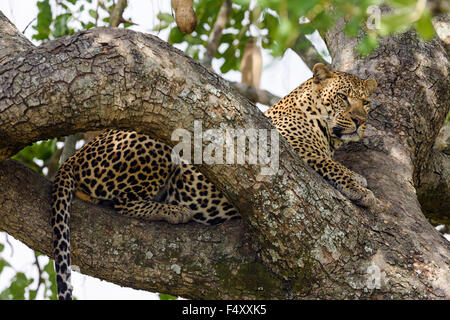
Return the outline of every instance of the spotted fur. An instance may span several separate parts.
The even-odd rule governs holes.
[[[237,211],[211,182],[193,166],[185,163],[174,163],[171,158],[171,151],[168,146],[141,134],[117,130],[108,130],[86,145],[64,163],[56,175],[52,191],[52,216],[51,220],[54,236],[54,255],[59,299],[71,299],[70,266],[69,206],[74,194],[85,201],[112,205],[118,213],[151,221],[162,220],[175,224],[187,222],[191,220],[208,225],[214,225],[239,216]]]
[[[74,194],[83,200],[112,205],[119,214],[148,220],[164,220],[170,223],[184,223],[191,220],[210,225],[221,223],[229,219],[240,217],[236,209],[210,181],[194,167],[185,163],[174,163],[171,158],[171,151],[168,146],[142,134],[118,130],[107,130],[87,144],[63,164],[56,175],[52,190],[52,216],[51,220],[54,236],[54,254],[59,299],[71,299],[72,293],[70,282],[70,252],[69,207]],[[269,109],[265,114],[308,164],[349,198],[364,206],[369,206],[375,201],[372,192],[366,188],[366,181],[363,177],[332,160],[334,150],[344,142],[357,140],[362,137],[369,108],[369,97],[376,87],[375,79],[365,80],[349,74],[329,71],[324,65],[319,64],[314,67],[314,77],[300,86]]]

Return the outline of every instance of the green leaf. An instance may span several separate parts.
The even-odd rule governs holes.
[[[97,18],[97,12],[95,10],[91,9],[90,8],[88,12],[91,17],[95,19]]]
[[[432,22],[432,18],[430,13],[427,9],[427,11],[423,13],[419,20],[417,21],[415,25],[415,29],[420,36],[425,40],[429,40],[433,38],[435,34],[435,31]]]
[[[225,60],[220,69],[223,74],[224,74],[231,70],[237,70],[239,66],[238,64],[238,60],[236,56],[236,50],[235,46],[231,45],[230,44],[224,52],[223,52],[222,56]]]
[[[332,16],[330,16],[330,14],[325,11],[321,11],[320,13],[316,15],[313,21],[314,26],[321,32],[330,29],[334,24],[334,20]]]
[[[169,35],[168,41],[170,44],[181,43],[184,39],[184,34],[179,30],[177,26],[176,26],[172,28]]]
[[[48,0],[38,1],[37,4],[38,10],[39,12],[37,16],[37,25],[32,28],[39,32],[31,37],[34,39],[39,40],[48,40],[51,31],[50,26],[52,22],[52,11]]]
[[[41,160],[45,161],[49,159],[57,149],[56,142],[58,141],[55,139],[54,139],[46,141],[42,141],[38,143],[34,143],[31,147],[35,157]]]
[[[175,21],[172,15],[168,13],[163,13],[161,12],[157,14],[157,18],[161,21],[165,22],[170,24],[171,23]]]
[[[417,2],[417,0],[390,0],[389,3],[393,8],[411,7],[415,6]]]
[[[304,16],[313,8],[318,4],[318,0],[305,0],[297,1],[299,0],[295,1],[288,1],[287,4],[289,12],[297,17]]]
[[[50,287],[46,287],[44,294],[45,297],[49,297],[52,300],[57,300],[57,292],[56,275],[54,267],[54,261],[50,259],[49,258],[49,262],[44,266],[43,271],[47,273],[48,275],[48,280],[50,283]],[[47,290],[50,290],[50,297],[47,293]]]
[[[0,274],[3,271],[4,267],[9,267],[11,266],[5,259],[1,258],[0,259]]]
[[[22,272],[18,272],[11,283],[9,290],[11,297],[14,300],[24,300],[25,298],[25,289],[35,280],[31,279],[28,279],[24,273]]]
[[[285,19],[281,19],[281,20],[278,26],[277,32],[278,38],[284,39],[288,38],[291,33],[292,32],[294,27],[290,21],[291,20]]]
[[[300,33],[305,34],[310,34],[314,33],[316,29],[315,28],[311,23],[302,23],[297,26],[300,32]]]
[[[95,27],[95,24],[92,22],[85,23],[81,22],[81,24],[84,30],[85,29],[89,29]],[[109,23],[109,20],[108,21]]]
[[[363,57],[369,55],[378,45],[378,41],[377,37],[375,33],[370,33],[364,37],[358,45],[357,48],[358,53]]]
[[[159,296],[160,300],[177,300],[177,297],[167,294],[159,293]]]
[[[70,34],[70,30],[68,26],[68,21],[71,15],[70,13],[67,13],[59,15],[55,18],[53,36],[56,38],[64,36]]]
[[[234,4],[244,7],[248,7],[250,3],[250,0],[233,0],[233,4]]]
[[[268,31],[269,36],[272,40],[275,39],[275,33],[277,29],[277,27],[279,23],[279,19],[271,14],[265,14],[264,17],[265,26]]]
[[[361,29],[362,15],[357,15],[353,17],[352,17],[350,21],[345,25],[344,30],[347,35],[351,37],[356,37]]]
[[[379,31],[382,36],[387,36],[394,33],[403,32],[410,28],[410,27],[413,22],[411,12],[403,12],[399,13],[386,15],[381,17],[380,22],[380,29]]]
[[[38,289],[34,290],[29,290],[29,300],[35,300],[38,292]]]

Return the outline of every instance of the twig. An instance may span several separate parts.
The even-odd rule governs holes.
[[[80,135],[76,134],[66,136],[62,153],[60,157],[60,165],[62,164],[75,153],[76,149],[76,143]]]
[[[23,35],[27,29],[37,18],[36,16],[35,18],[34,18],[30,21],[22,32]]]
[[[218,17],[209,36],[208,43],[204,57],[202,58],[201,63],[207,67],[211,67],[212,60],[216,53],[222,34],[223,30],[226,26],[228,20],[230,16],[232,8],[231,0],[224,0],[219,12]]]
[[[110,26],[113,27],[118,27],[118,26],[122,21],[123,23],[123,19],[122,15],[124,11],[127,4],[127,0],[119,0],[112,11],[110,15]]]
[[[6,242],[9,246],[11,250],[11,255],[9,256],[13,257],[14,253],[14,248],[9,239],[9,237],[7,233],[5,233],[5,240]]]
[[[38,291],[40,287],[43,282],[42,274],[42,270],[39,263],[38,258],[35,251],[35,259],[34,266],[35,264],[38,270],[38,283],[36,288],[36,292]]]
[[[102,2],[102,0],[97,0],[96,13],[95,22],[95,26],[98,27],[98,19],[99,15],[98,13],[100,2]]]
[[[46,177],[51,181],[53,181],[54,177],[55,176],[58,169],[59,163],[63,149],[63,148],[56,150],[53,154],[48,160],[44,161],[44,167],[47,167],[48,169]]]

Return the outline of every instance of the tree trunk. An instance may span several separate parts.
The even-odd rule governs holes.
[[[118,216],[98,207],[76,200],[71,209],[73,263],[84,273],[123,285],[194,298],[326,298],[342,299],[363,298],[450,298],[449,243],[423,218],[413,184],[421,169],[448,108],[447,59],[438,42],[423,43],[407,34],[387,40],[373,56],[364,61],[354,58],[351,65],[358,74],[375,76],[379,84],[367,136],[361,144],[352,144],[350,153],[342,153],[354,170],[367,176],[370,187],[383,204],[375,214],[356,207],[303,163],[284,139],[280,138],[278,175],[260,176],[262,165],[199,165],[199,169],[219,187],[241,212],[243,220],[208,228],[194,223],[178,226],[161,223],[147,223]],[[173,146],[170,136],[177,127],[193,133],[193,120],[201,120],[204,130],[215,128],[273,128],[260,111],[240,95],[224,80],[158,38],[129,30],[97,28],[52,41],[37,48],[26,42],[4,16],[0,15],[0,49],[13,44],[17,49],[0,53],[0,157],[6,159],[33,141],[108,127],[132,128]],[[0,228],[47,255],[51,248],[49,220],[49,183],[9,159],[0,164]],[[405,52],[394,46],[410,45],[410,57],[416,46],[424,58],[416,65],[401,68]],[[336,61],[340,62],[337,44],[330,47]],[[413,97],[404,88],[415,88]],[[343,70],[351,66],[339,64]]]

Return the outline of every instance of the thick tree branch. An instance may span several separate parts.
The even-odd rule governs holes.
[[[195,223],[175,226],[163,222],[148,223],[118,215],[111,210],[103,208],[75,199],[71,209],[71,231],[73,259],[72,263],[80,268],[83,273],[134,288],[174,294],[192,298],[231,299],[238,293],[244,298],[257,298],[256,293],[264,295],[268,298],[286,298],[283,283],[275,278],[270,278],[270,274],[262,264],[258,263],[243,221],[235,221],[216,227],[201,226]],[[0,230],[4,230],[34,249],[50,256],[52,255],[52,232],[49,221],[50,193],[51,183],[43,177],[13,160],[6,160],[0,164]],[[235,284],[247,273],[260,272],[268,276],[265,280]],[[228,290],[223,285],[224,281],[229,281]],[[21,199],[21,205],[16,204],[17,199]]]
[[[422,171],[417,188],[418,199],[421,204],[422,209],[425,215],[433,224],[438,225],[444,224],[450,226],[450,123],[446,123],[440,131],[430,155],[429,160]]]
[[[403,156],[408,154],[397,135],[386,130],[385,146],[394,146],[384,153],[375,148],[384,130],[394,123],[375,112],[371,115],[386,121],[386,126],[375,127],[380,135],[369,132],[369,140],[364,142],[367,157],[361,157],[359,172],[368,173],[369,186],[388,208],[374,214],[357,208],[306,166],[298,157],[284,139],[280,139],[279,175],[260,176],[261,165],[200,165],[199,169],[215,183],[240,210],[252,240],[250,257],[257,257],[257,279],[269,278],[276,292],[281,278],[290,298],[449,298],[449,243],[425,221],[417,205],[413,187],[404,182],[410,180],[416,160],[410,161]],[[202,120],[204,130],[212,128],[273,128],[265,117],[226,82],[171,46],[157,38],[128,30],[98,28],[50,42],[40,47],[3,58],[0,68],[0,154],[6,158],[33,141],[93,129],[111,127],[132,128],[174,146],[170,138],[174,129],[184,128],[193,133],[193,119]],[[80,248],[84,248],[92,258],[86,265],[97,263],[111,264],[122,254],[124,261],[131,262],[135,256],[129,254],[131,237],[111,233],[99,215],[89,215],[89,224],[82,228],[82,219],[72,219],[72,228],[83,230],[73,239],[74,261],[81,261]],[[0,204],[2,226],[10,220],[28,223],[18,212],[14,219],[5,214],[19,194],[8,196],[8,188],[0,191]],[[145,265],[148,270],[130,274],[129,269],[113,270],[115,281],[131,285],[130,277],[137,279],[157,267]],[[234,260],[222,263],[215,287],[226,292]],[[180,243],[195,243],[199,235],[206,232],[203,226],[189,224],[190,235],[182,238]],[[374,175],[372,165],[400,163],[393,169],[399,176],[391,180],[391,172]],[[188,269],[188,265],[173,263],[168,259],[162,279],[173,277],[173,270]],[[374,265],[381,271],[380,287],[369,287],[371,276],[368,268]],[[397,181],[406,188],[400,199],[385,192],[383,188],[391,188]],[[208,229],[209,243],[222,238],[224,227]],[[434,131],[431,124],[410,135],[418,141]],[[110,219],[126,232],[135,232],[128,219]],[[196,290],[200,287],[206,297],[211,297],[210,285],[198,280]],[[161,236],[153,232],[151,238],[133,246],[145,251],[148,242]],[[266,293],[246,290],[244,297],[265,297]],[[208,255],[209,248],[199,246],[194,256]],[[443,95],[437,82],[432,90],[435,95]],[[177,235],[183,226],[166,226]],[[13,203],[23,212],[26,202],[17,201]],[[439,119],[444,111],[438,108],[432,121]],[[1,227],[13,234],[21,233],[10,226]],[[195,297],[186,290],[172,293]],[[42,211],[49,210],[48,201],[42,204]],[[393,119],[397,121],[396,110],[391,110]],[[96,277],[108,277],[97,270]],[[30,240],[32,247],[42,245]],[[87,241],[82,240],[90,234],[94,236]],[[420,124],[412,121],[413,129]],[[376,58],[365,63],[377,63]],[[148,231],[139,230],[142,237]],[[240,291],[232,295],[240,298]],[[160,228],[160,223],[149,228]],[[9,176],[7,168],[2,175]]]
[[[123,22],[123,13],[127,4],[127,0],[119,0],[110,13],[110,21],[109,25],[112,27],[118,27],[121,22]],[[60,163],[63,163],[76,152],[76,143],[79,139],[79,135],[70,135],[65,138],[65,142],[61,156]],[[100,131],[92,131],[85,133],[86,138],[87,136],[86,142],[88,141],[100,133]],[[96,14],[96,27],[97,25],[98,11]],[[97,8],[98,10],[99,1],[97,4]]]

